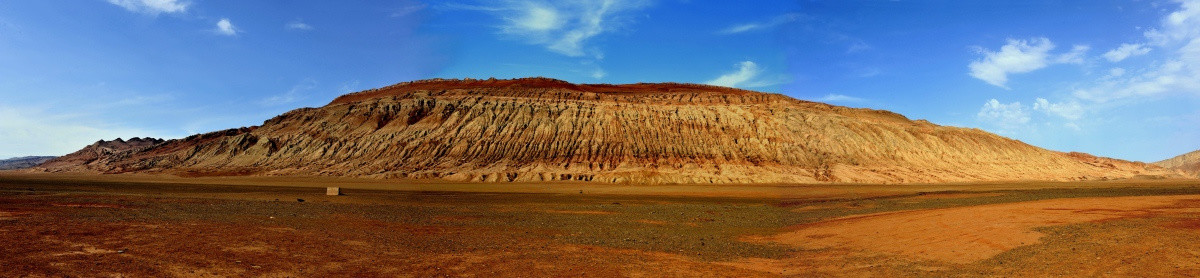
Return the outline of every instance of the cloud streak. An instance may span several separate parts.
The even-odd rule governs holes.
[[[414,14],[423,10],[428,6],[424,4],[414,4],[412,5],[408,5],[401,8],[393,12],[390,16],[393,17],[405,17]]]
[[[1130,44],[1126,43],[1115,49],[1109,51],[1102,55],[1104,58],[1112,62],[1118,62],[1123,60],[1129,57],[1143,55],[1148,53],[1150,49],[1145,47],[1141,44]]]
[[[1001,128],[1002,132],[1016,129],[1032,120],[1029,114],[1021,103],[1017,102],[1006,104],[1000,102],[996,99],[991,99],[983,105],[977,114],[977,118],[981,121],[993,124]]]
[[[1161,58],[1140,68],[1128,67],[1116,70],[1085,87],[1074,91],[1073,97],[1084,100],[1101,103],[1176,94],[1200,96],[1200,1],[1178,1],[1180,8],[1161,19],[1160,26],[1144,33],[1147,43],[1126,43],[1104,55],[1109,61],[1118,62],[1130,57],[1149,53],[1154,49],[1164,54]]]
[[[850,96],[839,94],[829,94],[816,100],[820,102],[831,103],[857,103],[866,101],[866,99]]]
[[[481,11],[494,15],[502,21],[498,27],[501,34],[519,39],[529,44],[544,46],[549,51],[572,57],[581,57],[590,56],[600,60],[603,56],[603,51],[589,45],[592,39],[600,35],[617,30],[630,21],[629,14],[648,7],[650,3],[644,0],[594,0],[572,1],[546,1],[523,0],[519,1],[504,1],[497,5],[477,5],[449,4],[441,6],[443,9]]]
[[[772,18],[769,20],[761,22],[752,22],[733,25],[718,31],[717,34],[727,35],[744,33],[768,29],[784,24],[796,21],[802,18],[802,14],[792,13],[781,15]]]
[[[1059,101],[1051,101],[1046,98],[1036,98],[1030,106],[1023,106],[1018,102],[1004,104],[994,99],[987,101],[977,116],[979,121],[995,124],[1003,130],[1011,130],[1028,122],[1032,110],[1051,117],[1044,119],[1046,126],[1058,126],[1052,121],[1060,121],[1061,126],[1075,130],[1081,130],[1081,123],[1089,123],[1088,115],[1104,115],[1109,110],[1166,97],[1200,97],[1200,0],[1174,1],[1180,5],[1177,10],[1163,17],[1157,27],[1145,32],[1142,41],[1127,42],[1097,56],[1098,60],[1113,63],[1126,62],[1120,67],[1112,67],[1089,80],[1081,80],[1072,85],[1068,95],[1061,96]],[[977,68],[972,64],[973,73],[984,73],[976,77],[998,86],[1003,86],[1006,74],[1026,72],[1046,66],[1049,60],[1060,63],[1088,60],[1084,49],[1077,57],[1068,59],[1076,51],[1056,57],[1048,52],[1053,48],[1049,40],[1038,39],[1033,41],[1011,41],[998,52],[986,52],[988,57],[976,63],[992,63],[992,71],[973,71]],[[1134,63],[1125,61],[1131,57],[1147,55],[1152,52],[1156,54],[1154,58]]]
[[[226,18],[222,18],[217,22],[215,27],[214,32],[221,35],[232,36],[236,36],[240,32],[237,27],[232,24],[230,20]]]
[[[730,87],[736,87],[746,83],[760,74],[760,70],[756,63],[749,61],[745,61],[738,64],[738,69],[732,72],[720,76],[704,83],[711,85]]]
[[[1070,120],[1078,120],[1082,118],[1085,112],[1084,108],[1079,102],[1073,101],[1056,103],[1052,103],[1046,99],[1042,98],[1037,98],[1033,106],[1033,110],[1037,111],[1041,111],[1047,114],[1054,115]]]
[[[297,30],[306,31],[311,30],[314,28],[312,26],[301,21],[297,20],[289,23],[285,25],[285,28],[291,30]]]
[[[158,14],[165,13],[180,13],[185,12],[191,3],[186,1],[170,0],[108,0],[108,3],[119,6],[129,11],[139,13],[157,16]]]
[[[162,136],[156,133],[138,129],[88,122],[80,117],[63,116],[58,113],[51,113],[41,110],[0,106],[0,147],[0,157],[7,157],[31,155],[63,155],[77,150],[100,139],[109,139],[148,136]]]
[[[1074,46],[1071,51],[1060,55],[1054,55],[1049,52],[1056,47],[1048,38],[1036,38],[1028,40],[1009,39],[1006,45],[1002,46],[999,51],[991,51],[980,47],[977,52],[984,55],[982,59],[971,62],[968,66],[970,70],[970,75],[993,85],[1007,89],[1008,76],[1012,74],[1025,73],[1044,68],[1051,64],[1060,63],[1082,64],[1084,56],[1090,47],[1083,45]]]
[[[744,61],[736,65],[736,70],[729,72],[718,77],[705,82],[705,84],[718,86],[752,88],[764,87],[776,85],[788,82],[788,77],[781,75],[774,75],[764,76],[762,68],[752,61]]]
[[[264,106],[279,106],[294,103],[305,99],[306,98],[305,94],[311,91],[317,87],[317,81],[311,78],[307,78],[290,88],[287,92],[262,99],[259,103]]]

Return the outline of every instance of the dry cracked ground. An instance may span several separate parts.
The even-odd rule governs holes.
[[[344,190],[345,196],[322,196],[324,190],[298,181],[296,187],[235,180],[189,184],[178,180],[162,181],[0,175],[0,276],[58,277],[65,276],[167,277],[256,276],[264,277],[371,276],[572,276],[595,277],[630,276],[1058,276],[1200,276],[1200,183],[1193,181],[1163,181],[885,186],[760,186],[734,189],[719,187],[602,187],[572,184],[509,186],[507,192],[458,184],[396,189],[368,184]]]

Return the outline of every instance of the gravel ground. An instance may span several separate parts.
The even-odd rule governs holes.
[[[0,180],[0,259],[0,276],[368,276],[642,276],[913,275],[918,276],[1136,274],[1139,268],[1102,268],[1123,263],[1151,267],[1149,274],[1196,275],[1195,266],[1164,259],[1132,259],[1135,252],[1150,251],[1194,260],[1199,225],[1188,214],[1038,228],[1048,235],[1041,244],[1017,248],[987,260],[961,265],[837,249],[807,250],[745,239],[778,233],[797,225],[850,215],[1076,197],[1198,194],[1200,189],[1190,184],[1138,187],[910,192],[885,196],[789,199],[777,198],[663,197],[658,196],[345,190],[346,196],[324,196],[321,188],[18,180]],[[1084,265],[1107,272],[1068,271],[1072,265]],[[790,267],[769,267],[782,260]]]

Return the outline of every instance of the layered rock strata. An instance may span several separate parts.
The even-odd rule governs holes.
[[[261,126],[213,132],[104,155],[81,165],[50,164],[45,171],[144,172],[184,175],[320,175],[388,178],[423,178],[495,182],[566,181],[647,184],[670,183],[920,183],[1023,180],[1085,180],[1126,178],[1142,175],[1170,175],[1169,171],[1156,166],[1079,154],[1050,151],[976,129],[941,126],[886,111],[842,107],[794,99],[786,96],[713,86],[675,83],[612,85],[573,84],[544,77],[508,80],[429,80],[410,82],[342,96],[322,107],[297,109],[265,121]]]

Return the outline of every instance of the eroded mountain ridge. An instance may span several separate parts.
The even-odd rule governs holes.
[[[1173,172],[1147,164],[1046,150],[976,129],[941,126],[886,111],[850,108],[799,100],[785,96],[716,86],[670,83],[611,85],[569,83],[544,77],[507,80],[422,80],[345,95],[320,108],[299,108],[266,121],[261,126],[212,132],[105,155],[85,163],[44,165],[43,171],[130,172],[165,173],[188,176],[219,175],[320,175],[389,178],[433,178],[466,181],[578,181],[628,183],[802,183],[806,182],[905,183],[1025,180],[1085,180],[1127,178],[1142,175],[1172,176]]]

